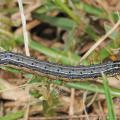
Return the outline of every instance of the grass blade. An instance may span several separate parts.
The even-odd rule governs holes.
[[[108,110],[108,119],[111,120],[116,120],[116,117],[115,116],[113,104],[112,97],[108,83],[108,81],[105,75],[102,73],[103,82],[104,86],[104,88],[106,99]]]

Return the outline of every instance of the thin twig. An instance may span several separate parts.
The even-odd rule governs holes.
[[[22,22],[23,33],[24,41],[25,48],[25,52],[27,56],[30,56],[29,47],[29,41],[26,27],[26,19],[24,13],[23,7],[22,0],[18,0],[18,3],[20,11]]]
[[[85,54],[80,60],[80,63],[82,61],[90,55],[95,49],[96,48],[110,35],[117,29],[120,24],[120,18],[116,24],[115,24],[111,30],[110,30],[96,42]]]

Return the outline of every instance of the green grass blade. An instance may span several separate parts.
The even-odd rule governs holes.
[[[17,120],[23,116],[24,114],[24,112],[22,111],[18,111],[16,112],[7,114],[7,115],[0,117],[0,120]]]
[[[59,8],[61,9],[59,10],[62,10],[64,12],[78,24],[80,23],[80,19],[78,19],[78,18],[70,8],[69,10],[69,7],[63,2],[61,1],[63,0],[55,0],[53,1],[55,5]]]
[[[113,104],[111,92],[108,84],[108,81],[105,75],[102,73],[103,82],[104,86],[104,88],[106,99],[108,110],[108,120],[116,120],[116,117],[115,116]]]
[[[95,7],[91,5],[87,4],[83,2],[80,2],[74,5],[79,9],[83,10],[85,12],[96,16],[97,17],[105,19],[109,19],[109,17],[108,13],[104,10],[100,8]],[[119,19],[119,17],[117,13],[113,12],[111,12],[110,15],[114,21],[118,21]]]
[[[59,27],[63,29],[68,30],[73,29],[76,25],[76,23],[72,20],[68,18],[58,17],[54,17],[48,16],[44,14],[40,14],[35,12],[32,14],[33,18],[35,18],[39,20],[41,20],[50,24],[54,26]]]
[[[54,60],[59,61],[64,64],[68,64],[71,65],[69,64],[73,65],[77,65],[79,62],[80,58],[77,54],[71,53],[67,52],[69,53],[66,52],[51,48],[48,48],[41,44],[39,43],[38,45],[38,42],[31,40],[29,45],[30,47],[31,48],[46,55],[47,56],[52,57],[50,58],[54,58]],[[20,37],[17,37],[16,42],[20,43],[18,44],[23,44],[23,41],[22,37],[18,36]]]
[[[103,84],[100,84],[96,82],[92,83],[91,81],[87,81],[85,82],[81,81],[79,82],[72,82],[64,83],[64,87],[65,86],[69,88],[73,88],[81,90],[79,89],[81,89],[93,92],[97,93],[95,92],[105,94],[104,88]],[[120,97],[120,89],[110,87],[110,90],[113,97]],[[53,83],[58,85],[62,84],[62,81],[58,80],[54,80],[56,81],[53,81]]]

